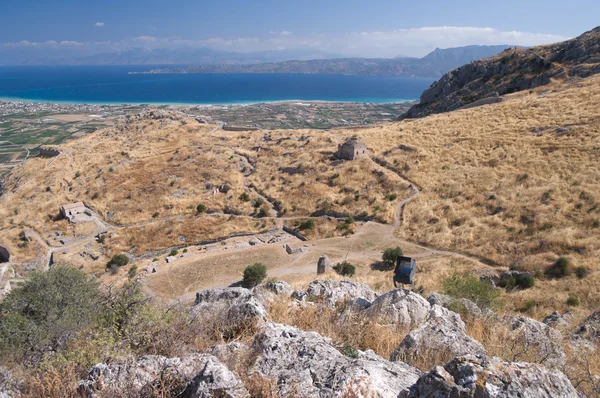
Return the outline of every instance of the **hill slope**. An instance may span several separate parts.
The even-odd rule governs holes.
[[[402,118],[417,118],[436,113],[451,111],[484,98],[507,94],[537,87],[550,83],[552,79],[572,77],[587,77],[600,71],[600,26],[574,39],[556,44],[525,49],[508,49],[494,57],[470,63],[448,73],[422,94],[420,103],[409,110]]]

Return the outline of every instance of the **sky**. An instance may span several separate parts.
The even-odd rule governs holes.
[[[81,55],[120,51],[135,48],[151,49],[162,48],[170,49],[207,47],[218,50],[240,52],[283,50],[309,50],[344,56],[378,57],[423,56],[434,49],[476,44],[503,44],[529,46],[560,41],[573,37],[593,28],[599,23],[600,0],[572,0],[568,2],[551,0],[504,0],[500,1],[448,0],[411,1],[395,0],[222,0],[214,1],[186,0],[0,0],[0,57],[9,57],[15,53]]]

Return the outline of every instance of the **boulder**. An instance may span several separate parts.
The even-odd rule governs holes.
[[[258,330],[252,345],[256,358],[253,367],[259,374],[277,381],[277,387],[282,397],[292,393],[296,396],[307,397],[371,396],[396,398],[400,392],[414,384],[420,375],[420,371],[406,364],[389,362],[370,351],[365,352],[357,351],[352,357],[342,354],[328,339],[314,332],[306,332],[291,326],[271,323],[267,323]]]
[[[576,339],[582,339],[587,340],[594,343],[600,341],[600,311],[596,311],[589,316],[579,325],[575,329],[573,334]]]
[[[209,397],[215,395],[231,397],[243,397],[245,390],[240,380],[213,356],[201,354],[193,354],[182,358],[170,358],[152,355],[140,357],[136,360],[110,364],[99,363],[90,370],[87,380],[79,381],[79,391],[82,396],[90,398],[98,396],[98,392],[102,391],[103,396],[110,396],[111,392],[121,395],[147,395],[160,386],[168,386],[177,392],[184,391],[181,396],[186,398],[199,397]]]
[[[293,291],[287,282],[280,281],[278,282],[267,282],[257,286],[252,289],[252,293],[265,307],[269,307],[272,302],[278,297],[290,297]]]
[[[556,397],[569,398],[577,398],[578,394],[567,377],[562,373],[556,370],[551,370],[535,364],[521,362],[515,363],[508,363],[499,358],[487,358],[483,356],[467,355],[452,360],[443,366],[438,366],[431,371],[421,376],[415,385],[407,391],[400,394],[399,398],[437,398],[454,397],[467,398],[471,397],[520,398],[552,398]]]
[[[496,318],[496,314],[492,311],[486,308],[482,308],[472,301],[465,298],[455,299],[452,297],[447,295],[436,293],[432,293],[428,298],[428,302],[432,305],[436,304],[454,311],[469,317],[484,318]]]
[[[11,372],[6,368],[0,365],[0,398],[15,398],[21,396],[20,387],[21,382],[14,378]]]
[[[198,316],[206,315],[212,317],[221,317],[223,327],[239,327],[244,325],[261,323],[265,321],[267,316],[266,309],[262,301],[255,296],[250,290],[244,288],[236,287],[222,289],[216,288],[205,290],[197,293],[195,304],[193,310]]]
[[[395,327],[411,327],[420,325],[426,318],[431,308],[430,304],[421,296],[406,289],[400,289],[391,291],[376,298],[372,303],[365,311],[365,315],[375,322],[381,324],[392,325]]]
[[[477,354],[481,355],[486,354],[484,347],[478,342],[466,334],[466,328],[464,323],[458,314],[451,311],[438,305],[433,305],[424,323],[420,325],[417,329],[412,330],[402,341],[396,350],[391,354],[391,361],[398,361],[408,357],[415,357],[423,354],[427,351],[436,351],[451,357],[473,354]]]
[[[544,318],[542,322],[543,323],[551,327],[560,331],[568,329],[570,326],[572,315],[571,311],[567,311],[561,315],[558,311],[554,311],[554,312]]]
[[[220,361],[233,370],[239,364],[243,362],[243,358],[249,351],[249,347],[246,345],[235,341],[227,344],[223,344],[217,345],[211,348],[206,353],[212,355]]]
[[[562,368],[565,364],[566,356],[561,344],[562,337],[559,331],[543,323],[527,317],[519,316],[507,316],[503,316],[503,322],[511,328],[516,334],[513,338],[522,339],[523,349],[529,353],[536,353],[541,359],[544,366]]]
[[[332,306],[353,299],[360,297],[372,302],[378,296],[370,287],[365,284],[351,281],[316,280],[311,282],[306,292],[309,299],[316,301],[321,301],[328,305]]]

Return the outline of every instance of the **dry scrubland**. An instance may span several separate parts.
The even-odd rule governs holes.
[[[392,221],[395,204],[409,192],[398,177],[365,158],[355,162],[336,162],[333,155],[337,147],[336,137],[320,131],[228,132],[212,129],[191,119],[143,119],[100,131],[64,145],[65,153],[56,159],[34,158],[12,173],[6,184],[8,192],[0,210],[0,228],[3,232],[0,244],[7,245],[18,258],[32,258],[31,250],[19,247],[19,234],[27,227],[32,227],[42,235],[51,228],[62,230],[69,228],[64,220],[56,220],[60,204],[83,201],[95,210],[108,222],[119,228],[106,243],[106,248],[116,251],[131,251],[136,254],[168,247],[222,237],[230,233],[262,231],[271,227],[273,222],[260,216],[303,216],[322,210],[358,215],[367,215],[384,222]],[[198,203],[206,206],[206,214],[196,214]],[[390,194],[398,195],[398,199],[388,200]]]

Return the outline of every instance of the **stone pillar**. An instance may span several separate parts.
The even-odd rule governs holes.
[[[328,260],[327,256],[323,255],[322,257],[321,255],[318,261],[317,272],[317,274],[324,274],[326,271],[328,264]]]

